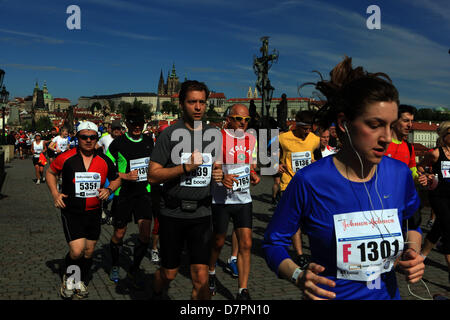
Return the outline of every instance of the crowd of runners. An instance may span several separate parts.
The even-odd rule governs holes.
[[[137,290],[144,287],[141,263],[148,250],[159,268],[154,275],[151,299],[165,299],[170,284],[177,276],[183,252],[188,255],[192,287],[191,299],[208,300],[216,294],[216,265],[232,221],[232,248],[225,267],[236,280],[236,300],[251,300],[249,284],[252,242],[252,186],[259,183],[264,168],[273,176],[272,203],[276,208],[266,230],[262,247],[269,268],[280,277],[292,282],[302,290],[304,299],[400,299],[395,271],[402,271],[408,284],[421,281],[425,267],[424,261],[431,250],[439,241],[450,269],[450,121],[440,123],[438,145],[416,164],[414,147],[406,140],[414,119],[414,107],[400,104],[398,93],[387,74],[366,72],[362,67],[352,68],[351,58],[346,58],[330,72],[330,79],[318,81],[314,87],[328,99],[319,112],[299,111],[291,128],[272,138],[268,146],[259,145],[258,135],[248,129],[251,118],[246,105],[236,104],[231,107],[222,128],[202,122],[210,92],[204,83],[191,80],[182,83],[179,95],[182,117],[175,124],[158,128],[157,132],[145,131],[144,113],[136,107],[127,111],[123,124],[114,121],[104,134],[94,122],[80,122],[72,133],[63,128],[44,133],[19,132],[15,134],[18,158],[32,157],[37,183],[47,182],[56,207],[61,209],[62,225],[69,249],[64,259],[66,265],[60,292],[64,298],[87,297],[92,257],[103,223],[112,224],[113,232],[109,247],[111,261],[109,279],[117,284],[123,275],[120,254],[129,222],[137,224],[139,232],[131,267],[124,271]],[[422,240],[419,189],[427,191],[435,219],[428,223],[433,230]],[[276,156],[277,162],[261,167],[259,160],[261,150]],[[304,255],[302,246],[303,236],[309,237],[311,256]],[[81,272],[79,280],[71,276],[75,268]],[[291,247],[296,254],[288,254]],[[373,281],[379,284],[374,290]]]

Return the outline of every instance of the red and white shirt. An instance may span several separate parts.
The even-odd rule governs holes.
[[[217,204],[243,204],[252,202],[250,191],[250,176],[251,164],[255,164],[257,159],[257,142],[255,137],[251,134],[247,133],[240,135],[233,130],[225,129],[222,132],[222,147],[221,151],[222,167],[224,174],[238,174],[235,178],[238,182],[233,184],[233,189],[229,189],[220,184],[212,183],[212,203]]]

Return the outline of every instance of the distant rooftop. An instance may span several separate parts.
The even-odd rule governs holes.
[[[123,97],[145,97],[149,96],[151,97],[155,97],[158,95],[157,94],[149,92],[132,92],[128,93],[122,93],[106,95],[83,96],[79,97],[81,98],[100,99],[111,99]]]

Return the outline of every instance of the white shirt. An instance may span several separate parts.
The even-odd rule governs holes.
[[[106,154],[107,150],[108,150],[109,146],[113,140],[114,140],[110,134],[103,136],[97,143],[98,145],[102,147],[105,154]]]
[[[58,150],[58,149],[62,151],[60,152],[64,152],[69,149],[69,142],[68,137],[64,138],[63,138],[59,135],[54,138],[53,138],[52,142],[56,142],[56,144],[55,149]]]

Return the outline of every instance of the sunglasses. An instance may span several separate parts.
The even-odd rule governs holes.
[[[251,118],[252,117],[246,116],[245,117],[239,116],[230,116],[230,117],[239,122],[242,122],[240,121],[245,120],[245,122],[249,122]]]
[[[125,121],[131,125],[139,126],[143,126],[145,122],[144,120],[140,119],[128,119]]]
[[[88,139],[92,140],[96,140],[98,139],[98,135],[79,135],[79,139],[84,140],[88,140]]]

